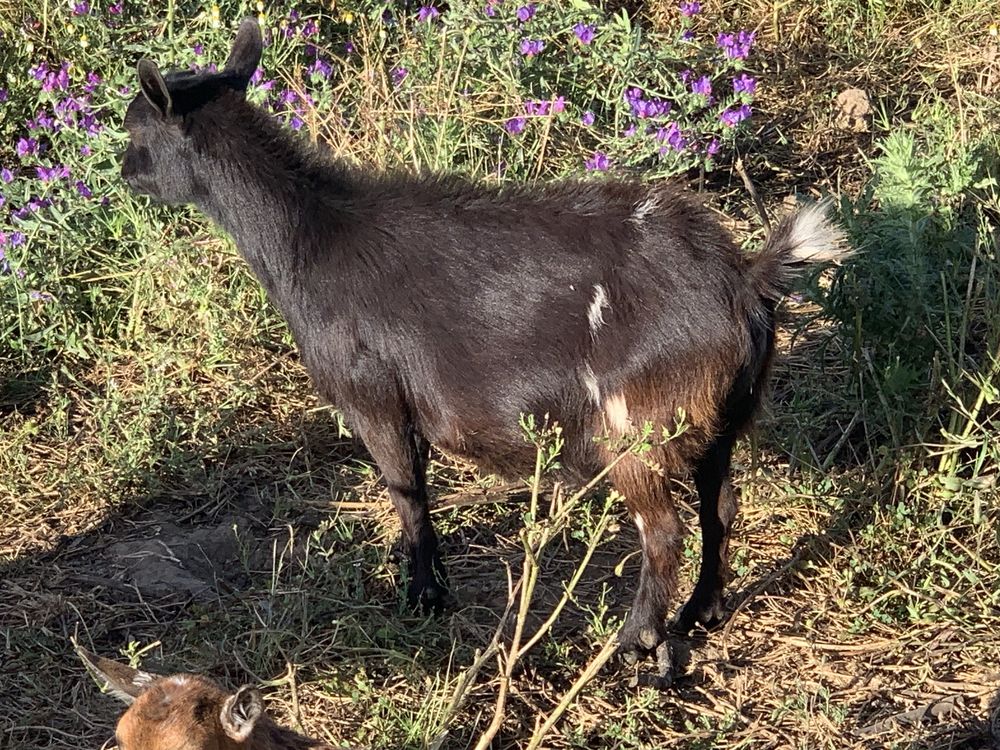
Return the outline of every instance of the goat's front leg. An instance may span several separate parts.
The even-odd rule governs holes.
[[[352,421],[384,476],[390,497],[401,521],[403,547],[409,561],[410,584],[408,590],[408,602],[411,607],[421,605],[428,610],[439,611],[443,607],[447,591],[445,572],[438,551],[438,541],[430,517],[426,483],[426,471],[430,444],[417,432],[403,409],[389,410],[384,402],[380,407],[380,419],[355,416]],[[401,417],[389,420],[385,414],[391,410]]]

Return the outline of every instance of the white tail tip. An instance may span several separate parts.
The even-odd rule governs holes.
[[[788,252],[794,262],[809,263],[821,263],[828,262],[839,263],[848,257],[852,252],[846,241],[843,230],[830,221],[826,215],[831,201],[825,200],[800,210],[794,215],[787,241]]]

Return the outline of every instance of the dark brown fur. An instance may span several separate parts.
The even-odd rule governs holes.
[[[319,392],[337,406],[363,440],[385,476],[410,558],[410,601],[439,606],[444,595],[444,575],[428,510],[425,470],[431,443],[471,459],[485,469],[518,476],[529,472],[535,455],[518,428],[520,414],[547,415],[564,427],[563,467],[574,477],[589,477],[606,466],[612,455],[595,437],[629,433],[646,422],[669,429],[683,409],[687,431],[648,456],[663,468],[659,474],[630,457],[610,473],[642,531],[643,567],[635,604],[621,637],[625,650],[649,649],[664,641],[666,611],[674,594],[681,530],[668,479],[693,471],[701,502],[704,560],[694,595],[680,613],[680,628],[718,621],[735,500],[729,480],[729,458],[736,436],[748,426],[762,391],[773,346],[775,302],[785,288],[788,270],[806,260],[835,258],[836,233],[818,213],[806,211],[783,221],[757,257],[744,257],[709,212],[671,184],[650,187],[632,182],[576,182],[498,189],[456,178],[364,173],[325,159],[245,100],[243,90],[260,57],[259,29],[245,21],[222,74],[161,76],[151,62],[140,62],[141,91],[125,117],[132,140],[122,172],[132,188],[171,203],[194,203],[232,234],[242,254],[287,319]]]

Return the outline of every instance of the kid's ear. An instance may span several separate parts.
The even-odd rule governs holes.
[[[139,61],[137,68],[141,91],[147,100],[162,117],[168,116],[172,110],[172,103],[170,95],[164,80],[155,63],[148,59],[144,58]]]
[[[261,31],[255,18],[246,18],[241,22],[230,54],[223,68],[228,72],[232,73],[248,82],[258,66],[261,60],[263,45]]]
[[[220,714],[220,722],[228,737],[238,742],[243,742],[250,736],[256,723],[263,711],[263,705],[260,693],[257,689],[246,684],[238,690],[235,694],[228,697],[222,707]]]
[[[132,668],[126,665],[95,655],[75,644],[76,652],[90,673],[98,681],[102,688],[125,703],[130,704],[149,687],[156,678],[153,674]]]

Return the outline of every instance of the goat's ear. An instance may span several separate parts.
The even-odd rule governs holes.
[[[220,717],[221,724],[226,734],[235,741],[240,742],[245,741],[251,734],[257,721],[263,713],[263,706],[261,694],[256,688],[247,685],[240,688],[235,694],[228,697],[222,707]]]
[[[139,61],[137,68],[141,90],[148,102],[164,117],[172,113],[172,101],[165,82],[156,64],[148,59],[144,58]]]
[[[131,703],[149,687],[156,678],[154,675],[96,655],[89,652],[75,643],[76,652],[90,673],[98,682],[103,690],[107,691],[127,704]]]
[[[255,18],[246,18],[240,24],[233,47],[224,67],[226,71],[234,74],[247,81],[252,77],[261,59],[263,46],[261,31]]]

